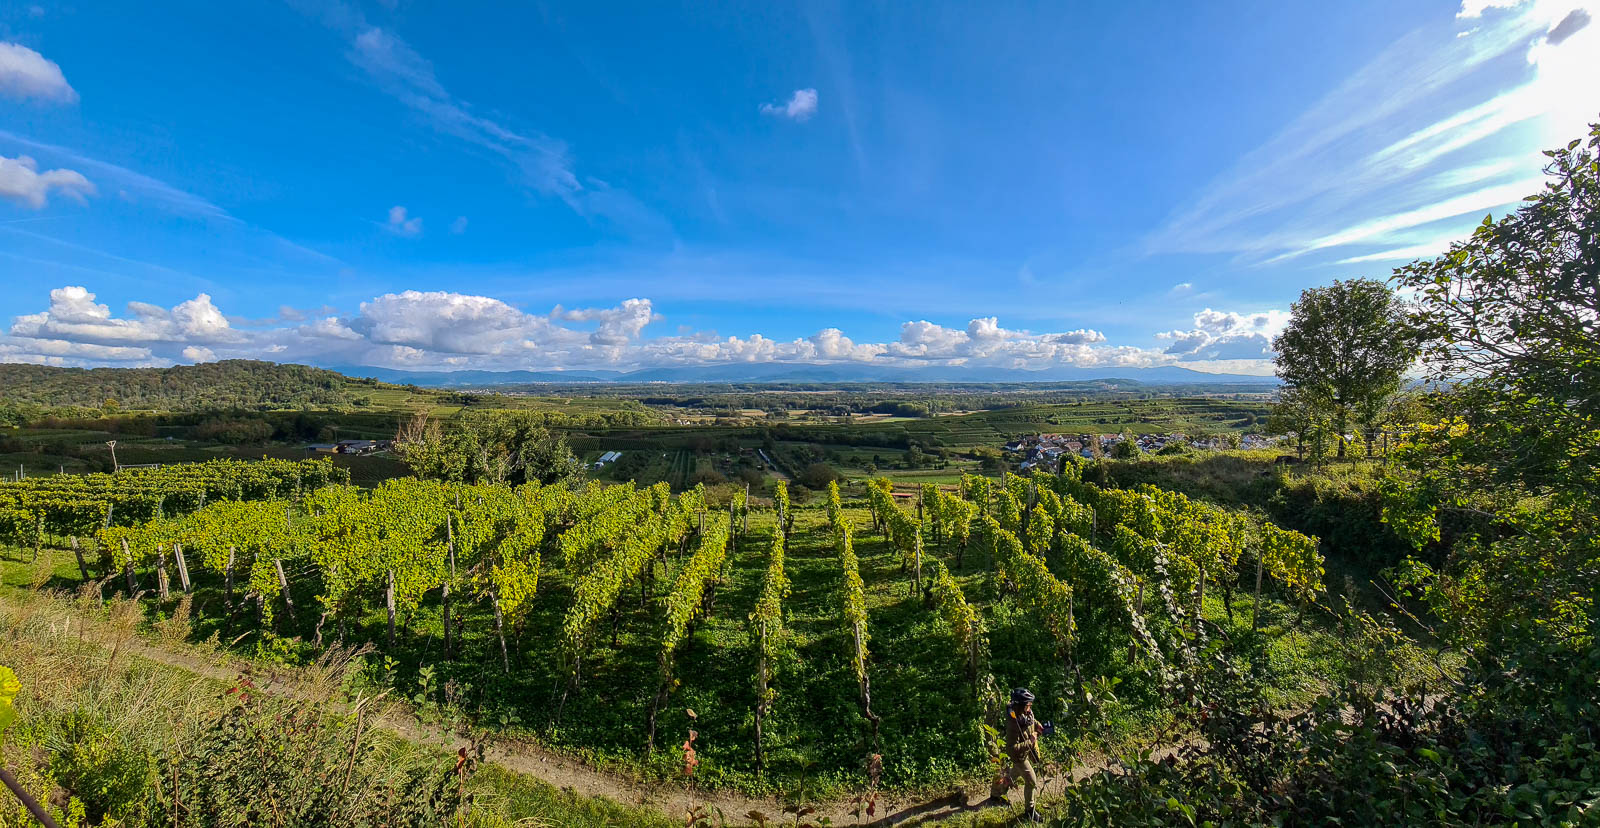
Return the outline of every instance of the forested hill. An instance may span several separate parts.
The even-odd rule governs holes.
[[[377,386],[373,381],[348,378],[336,372],[307,366],[248,360],[228,360],[218,362],[160,368],[66,368],[19,364],[0,364],[0,403],[27,404],[51,407],[74,406],[101,408],[109,401],[119,409],[193,410],[198,409],[348,405],[356,397]]]

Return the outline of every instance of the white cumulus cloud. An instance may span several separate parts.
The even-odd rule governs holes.
[[[1261,360],[1268,337],[1284,324],[1280,310],[1249,314],[1207,310],[1195,316],[1195,329],[1159,335],[1166,350],[1108,344],[1105,334],[1089,328],[1041,332],[1005,327],[997,316],[976,317],[958,328],[926,320],[905,321],[893,342],[862,341],[833,326],[790,340],[755,332],[729,336],[683,326],[670,335],[650,335],[651,325],[663,319],[649,298],[629,298],[613,306],[566,308],[559,305],[544,313],[529,312],[494,297],[443,291],[406,291],[382,294],[360,303],[356,311],[281,309],[274,319],[243,319],[236,328],[205,293],[169,308],[132,300],[120,316],[82,285],[52,289],[46,310],[15,317],[6,335],[0,337],[0,361],[85,365],[162,365],[241,358],[320,364],[448,370],[466,367],[494,370],[607,368],[620,370],[741,363],[847,364],[907,368],[934,366],[1037,370],[1062,367],[1136,368],[1211,360]]]
[[[36,51],[18,43],[0,42],[0,95],[16,98],[30,98],[65,103],[75,103],[78,99],[78,94],[67,82],[59,66]]]
[[[759,110],[764,114],[781,117],[796,121],[806,121],[816,113],[818,106],[818,94],[814,88],[796,89],[785,103],[762,103]]]
[[[1272,358],[1271,340],[1288,322],[1289,314],[1281,309],[1247,314],[1219,311],[1208,308],[1194,315],[1195,328],[1190,330],[1175,330],[1156,334],[1156,339],[1170,343],[1164,352],[1185,361],[1243,360],[1264,360]]]
[[[15,158],[0,157],[0,196],[35,209],[44,208],[52,192],[85,204],[86,196],[96,194],[95,186],[80,173],[67,169],[56,169],[39,172],[36,160],[23,154]]]
[[[662,317],[654,312],[651,300],[635,298],[626,300],[616,308],[598,308],[566,310],[558,306],[552,313],[552,318],[573,321],[587,322],[594,321],[600,323],[590,337],[591,343],[597,345],[622,345],[637,338],[645,326],[654,321],[659,321]]]
[[[79,285],[51,290],[49,308],[41,312],[16,317],[10,329],[11,336],[111,345],[163,343],[223,343],[243,341],[243,335],[232,327],[208,295],[203,293],[168,310],[156,305],[140,302],[128,302],[129,317],[114,317],[108,306],[95,301],[95,295]]]

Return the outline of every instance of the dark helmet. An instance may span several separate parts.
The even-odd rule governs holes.
[[[1011,698],[1011,705],[1019,708],[1025,704],[1033,701],[1035,697],[1027,688],[1017,688],[1012,691]]]

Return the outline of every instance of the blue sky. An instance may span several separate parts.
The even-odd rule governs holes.
[[[414,368],[610,368],[751,361],[1126,367],[1175,364],[1211,371],[1270,373],[1268,342],[1302,288],[1349,276],[1382,276],[1411,257],[1428,255],[1539,187],[1540,150],[1576,137],[1600,114],[1600,0],[1304,4],[559,4],[295,3],[5,4],[0,18],[0,360],[76,365],[163,365],[234,357]]]

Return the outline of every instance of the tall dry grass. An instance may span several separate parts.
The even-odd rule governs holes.
[[[0,740],[0,758],[64,826],[247,825],[304,823],[293,814],[276,813],[309,778],[334,776],[350,791],[352,815],[365,806],[368,824],[443,824],[437,816],[370,820],[391,799],[412,798],[445,788],[470,794],[471,807],[455,809],[448,823],[479,828],[639,826],[661,828],[674,823],[659,814],[598,799],[586,799],[496,767],[458,784],[451,775],[457,756],[442,749],[400,739],[376,724],[401,717],[381,694],[349,695],[369,649],[331,648],[315,663],[299,668],[264,667],[230,657],[214,639],[191,644],[188,603],[182,598],[170,616],[147,624],[137,601],[102,598],[101,584],[86,583],[72,593],[0,591],[0,663],[15,669],[23,684],[16,703],[22,718]],[[197,806],[187,783],[173,786],[174,773],[189,781],[232,771],[216,762],[257,766],[262,760],[251,750],[249,762],[233,761],[245,744],[290,757],[277,775],[256,773],[260,790],[233,791],[239,801],[213,796]],[[0,790],[0,828],[34,825],[22,806]]]

